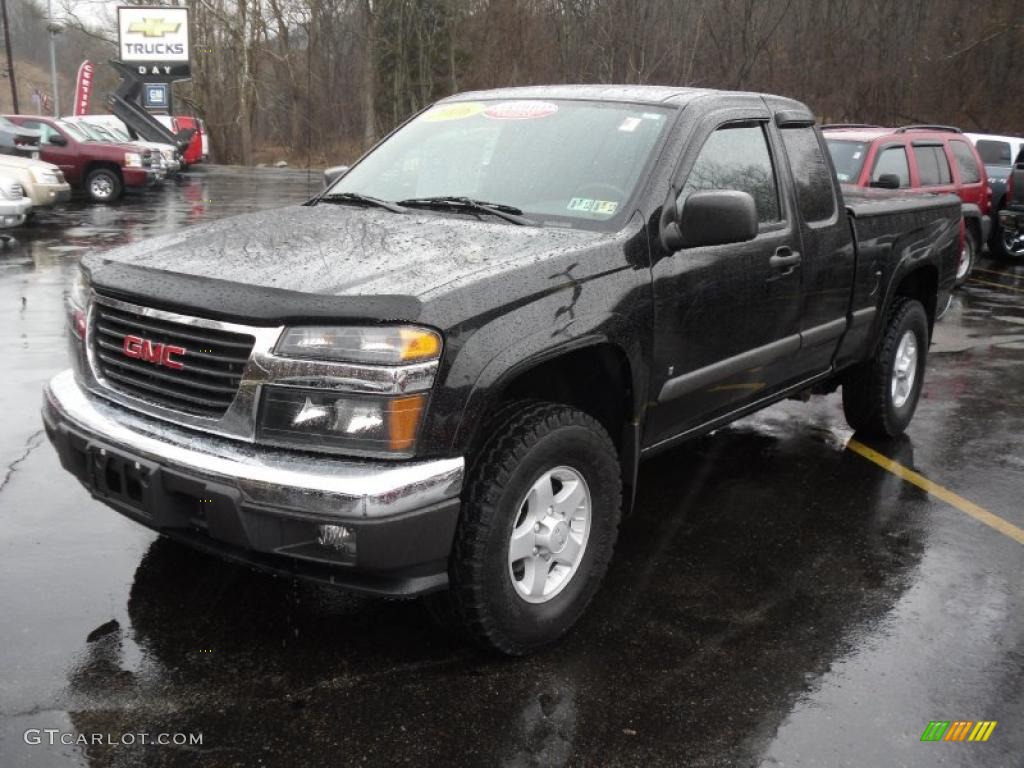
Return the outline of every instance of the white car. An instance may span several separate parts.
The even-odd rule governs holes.
[[[53,164],[25,157],[0,154],[0,175],[19,183],[35,208],[49,206],[70,200],[71,196],[71,189],[59,168]]]
[[[7,228],[19,226],[25,222],[33,207],[31,199],[25,195],[22,186],[15,179],[8,175],[0,173],[0,228]]]
[[[88,128],[98,129],[110,135],[108,139],[120,143],[129,143],[145,147],[161,157],[163,167],[167,174],[177,173],[182,165],[176,148],[172,145],[159,142],[153,142],[140,139],[132,139],[124,123],[117,117],[113,115],[86,115],[88,116],[68,117],[62,119],[80,124],[85,123]]]

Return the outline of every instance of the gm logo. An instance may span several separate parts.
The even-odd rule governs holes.
[[[973,742],[983,742],[988,740],[998,721],[930,721],[919,740],[923,742],[950,741],[962,742],[966,740]]]
[[[163,37],[168,34],[173,34],[178,32],[181,26],[181,22],[168,22],[161,18],[144,18],[140,21],[132,22],[128,28],[128,32],[135,34],[141,34],[145,37],[150,38],[154,38]]]

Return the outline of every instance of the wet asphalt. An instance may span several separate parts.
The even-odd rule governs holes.
[[[74,204],[43,215],[0,252],[0,404],[0,766],[303,766],[336,765],[497,766],[1024,766],[1024,545],[845,448],[849,437],[837,396],[781,404],[643,465],[637,512],[626,519],[609,577],[584,620],[561,645],[527,660],[500,660],[476,651],[433,627],[420,603],[363,599],[229,565],[164,540],[92,500],[61,467],[43,435],[38,413],[42,383],[65,366],[61,301],[81,255],[217,217],[303,200],[318,184],[303,172],[206,168],[112,207]],[[1024,525],[1024,267],[986,259],[937,327],[920,408],[906,438],[869,447],[1019,528]],[[55,729],[117,741],[125,734],[202,733],[203,745],[82,744],[25,744],[27,729]],[[987,743],[921,743],[921,734],[931,720],[997,720]]]

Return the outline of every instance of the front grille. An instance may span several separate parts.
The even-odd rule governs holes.
[[[216,418],[224,415],[237,393],[243,372],[255,341],[253,336],[200,327],[153,317],[129,310],[96,303],[91,341],[98,373],[112,389],[154,404],[190,414]],[[184,365],[181,371],[125,354],[125,336],[135,336],[150,343],[150,350],[160,344],[181,347],[187,351],[174,356]]]

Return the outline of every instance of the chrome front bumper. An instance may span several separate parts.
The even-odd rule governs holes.
[[[263,447],[195,432],[139,415],[84,392],[69,369],[52,378],[45,390],[44,419],[51,428],[61,422],[100,444],[152,462],[162,467],[201,477],[238,490],[242,501],[308,516],[341,521],[393,517],[458,498],[462,485],[465,463],[462,457],[419,461],[393,462],[349,459]]]

